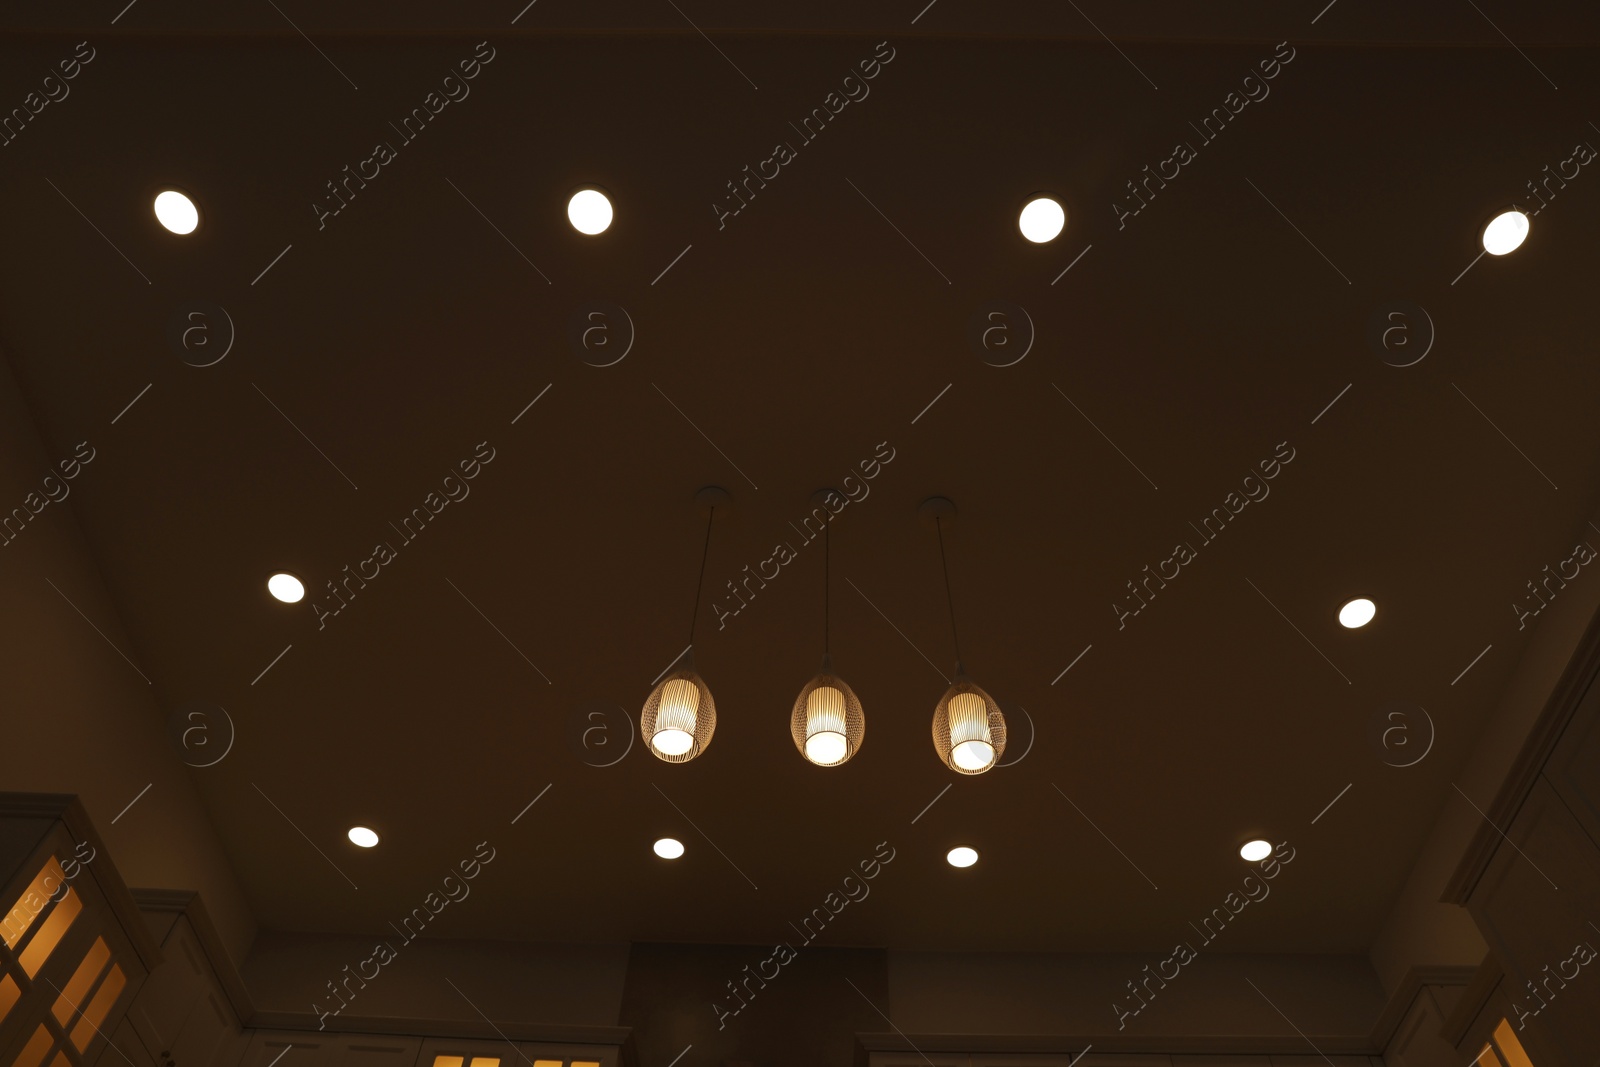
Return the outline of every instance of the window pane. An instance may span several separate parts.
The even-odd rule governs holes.
[[[81,911],[81,901],[73,889],[68,888],[65,895],[50,911],[47,917],[19,956],[19,962],[27,976],[33,978]]]
[[[89,1004],[83,1010],[83,1016],[72,1032],[72,1042],[80,1052],[85,1050],[98,1032],[98,1028],[105,1020],[113,1004],[125,985],[125,978],[119,966],[113,964],[109,973]]]
[[[1502,1019],[1494,1033],[1494,1042],[1509,1067],[1532,1067],[1531,1062],[1508,1020]]]
[[[38,1067],[53,1045],[53,1037],[42,1023],[13,1063],[13,1067]]]
[[[59,887],[65,882],[65,876],[56,858],[52,857],[30,884],[13,904],[0,924],[0,935],[8,947],[14,948],[44,908],[51,893],[59,891]]]
[[[81,1005],[109,959],[110,951],[103,939],[98,937],[56,1001],[53,1012],[58,1022],[64,1026]]]

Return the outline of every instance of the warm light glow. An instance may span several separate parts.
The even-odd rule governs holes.
[[[680,841],[670,838],[662,838],[654,842],[653,849],[656,855],[665,859],[675,859],[681,857],[685,850],[683,845]]]
[[[700,695],[698,686],[690,679],[671,679],[664,685],[656,718],[656,731],[650,740],[651,746],[664,755],[677,756],[689,752],[693,746]]]
[[[357,826],[351,828],[348,832],[348,837],[351,842],[363,848],[372,848],[379,842],[379,835],[369,828]]]
[[[605,194],[595,189],[584,189],[578,191],[570,198],[567,209],[569,220],[575,229],[587,235],[596,235],[608,229],[613,219],[613,209],[610,201]]]
[[[1525,240],[1530,230],[1530,221],[1528,216],[1517,210],[1509,210],[1496,216],[1485,228],[1482,235],[1482,244],[1487,253],[1498,256],[1504,255],[1518,248]]]
[[[186,235],[194,231],[198,224],[198,212],[192,201],[185,195],[174,190],[167,190],[159,194],[154,201],[154,211],[162,226],[175,234]]]
[[[1254,840],[1247,843],[1240,848],[1240,856],[1247,861],[1254,862],[1264,859],[1272,853],[1272,847],[1270,843],[1264,840]]]
[[[971,772],[987,769],[996,759],[989,726],[987,703],[980,694],[969,692],[959,694],[951,699],[948,711],[950,724],[951,760],[959,769]]]
[[[845,729],[845,696],[838,688],[823,685],[816,688],[807,696],[805,755],[811,762],[825,766],[837,763],[845,759],[848,753],[848,745]]]
[[[1531,1060],[1508,1020],[1503,1018],[1496,1027],[1493,1036],[1494,1043],[1508,1067],[1532,1067]]]
[[[951,866],[959,868],[966,868],[974,865],[978,859],[978,852],[974,849],[965,845],[951,849],[947,854],[947,861]]]
[[[1339,621],[1344,627],[1353,629],[1365,626],[1375,617],[1375,605],[1372,600],[1364,598],[1356,598],[1343,605],[1339,612]]]
[[[272,596],[282,602],[289,603],[299,602],[305,596],[305,590],[302,582],[294,576],[286,573],[278,573],[271,576],[268,581],[268,589]]]
[[[1048,197],[1039,197],[1030,201],[1023,207],[1018,220],[1019,229],[1026,239],[1034,243],[1045,243],[1054,239],[1062,232],[1065,222],[1065,212],[1057,201]]]

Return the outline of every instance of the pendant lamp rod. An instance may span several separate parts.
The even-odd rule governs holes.
[[[942,516],[936,516],[935,521],[939,544],[944,581],[947,597],[947,602],[951,625],[953,642],[955,648],[958,673],[962,668],[962,661],[956,624],[956,619],[945,551],[942,535]]]
[[[691,617],[691,626],[689,634],[689,650],[692,654],[695,629],[698,617],[698,612],[709,549],[709,544],[716,505],[712,504],[709,510],[707,526],[703,549],[702,560],[696,587],[693,611]]]
[[[824,598],[824,659],[830,655],[829,636],[830,606],[829,602],[831,563],[831,513],[824,525],[825,567]]]

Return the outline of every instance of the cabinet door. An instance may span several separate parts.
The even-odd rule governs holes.
[[[108,1035],[108,1039],[91,1067],[126,1067],[130,1064],[134,1067],[157,1067],[152,1053],[147,1049],[129,1020],[125,1016]]]
[[[1575,1064],[1592,1062],[1594,1049],[1600,1049],[1600,1015],[1592,1007],[1600,998],[1600,958],[1581,966],[1573,964],[1574,948],[1582,943],[1600,949],[1600,935],[1588,920],[1600,912],[1600,853],[1545,778],[1539,778],[1467,904],[1507,974],[1503,987],[1510,999],[1512,1023],[1523,1022]],[[1517,1005],[1530,1014],[1522,1020]]]
[[[212,984],[210,967],[186,918],[180,917],[171,929],[162,946],[164,960],[151,974],[130,1008],[129,1015],[146,1044],[163,1062],[170,1057],[187,1020],[202,1002]],[[202,1063],[183,1062],[177,1067],[207,1067]]]
[[[232,1067],[220,1062],[233,1043],[232,1039],[240,1032],[219,988],[205,988],[186,1017],[170,1048],[170,1059],[174,1067]]]
[[[243,1056],[238,1062],[238,1067],[333,1067],[334,1043],[339,1036],[323,1032],[306,1032],[271,1030],[255,1030],[250,1033],[248,1044]]]
[[[1593,841],[1600,846],[1600,683],[1589,689],[1552,753],[1545,769],[1546,776]]]
[[[416,1067],[422,1039],[410,1037],[385,1037],[373,1035],[341,1035],[332,1039],[332,1056],[324,1067]],[[280,1067],[293,1067],[283,1063]]]

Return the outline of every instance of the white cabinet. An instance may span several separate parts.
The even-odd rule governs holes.
[[[93,1063],[91,1067],[125,1067],[129,1063],[135,1067],[156,1067],[155,1061],[135,1032],[130,1022],[125,1017],[108,1036],[109,1040]]]
[[[128,1009],[127,1020],[157,1067],[235,1067],[245,1045],[245,1036],[187,913],[179,913],[168,929],[161,947],[164,957]]]

